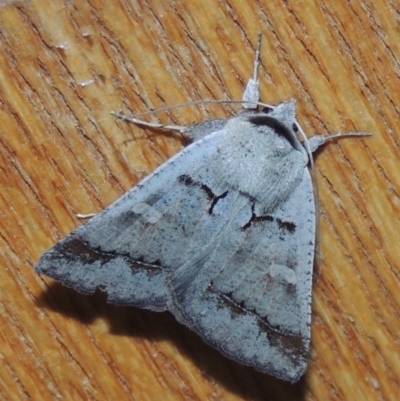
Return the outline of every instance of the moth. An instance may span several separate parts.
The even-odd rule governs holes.
[[[259,41],[254,66],[254,73],[247,86],[243,98],[244,111],[230,118],[206,121],[186,127],[171,127],[184,133],[192,142],[178,154],[171,158],[114,203],[63,239],[41,257],[35,268],[37,272],[45,274],[82,293],[91,294],[98,288],[107,293],[108,301],[115,304],[130,305],[155,311],[170,311],[180,323],[186,325],[228,358],[290,382],[296,382],[306,371],[310,345],[312,275],[316,238],[316,200],[313,193],[313,182],[308,168],[315,150],[333,136],[317,136],[300,141],[296,133],[301,129],[297,121],[294,101],[283,102],[275,106],[257,110],[258,88]],[[136,122],[152,126],[156,125],[131,118]]]

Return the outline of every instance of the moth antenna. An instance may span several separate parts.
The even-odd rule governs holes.
[[[303,145],[307,153],[309,159],[310,167],[310,173],[311,179],[313,183],[314,199],[316,213],[315,216],[316,238],[315,253],[314,260],[317,265],[320,258],[320,252],[319,227],[320,223],[319,204],[319,194],[318,185],[317,181],[313,156],[313,148],[310,144],[310,142],[302,128],[298,122],[296,122],[296,127],[297,125],[299,135],[303,141]],[[314,137],[319,139],[319,136]],[[319,147],[317,146],[315,149]]]
[[[254,109],[258,106],[272,108],[273,110],[274,106],[260,102],[259,101],[259,84],[258,73],[260,62],[260,56],[262,36],[259,32],[254,62],[253,71],[253,76],[249,80],[245,90],[241,101],[231,100],[204,100],[194,101],[182,104],[176,105],[134,114],[130,116],[126,116],[116,112],[112,111],[111,114],[121,119],[133,122],[145,126],[153,128],[159,128],[177,131],[182,133],[183,126],[159,124],[157,123],[150,123],[137,118],[138,117],[147,114],[154,114],[162,112],[169,111],[174,109],[202,104],[232,104],[241,103],[245,109]]]
[[[334,139],[341,138],[359,136],[370,136],[373,134],[369,132],[362,132],[352,131],[340,133],[325,135],[316,135],[309,139],[306,136],[300,125],[297,123],[298,130],[303,140],[303,145],[305,148],[309,158],[310,164],[310,172],[311,178],[313,182],[314,194],[316,212],[316,237],[315,256],[315,260],[317,264],[320,258],[320,232],[319,228],[320,222],[320,215],[319,192],[314,163],[313,156],[313,152],[326,142]]]
[[[136,118],[143,115],[156,114],[163,112],[169,111],[175,109],[194,106],[204,104],[243,104],[243,100],[223,100],[208,99],[204,100],[193,101],[189,102],[161,108],[153,110],[143,111],[145,112],[136,113],[132,115],[126,116],[120,113],[113,111],[109,113],[125,120],[132,117]],[[257,101],[252,104],[262,107],[267,107],[272,109],[276,106],[265,103]]]
[[[243,104],[243,100],[203,100],[199,101],[195,101],[177,105],[144,112],[137,113],[132,115],[126,115],[113,111],[109,113],[120,119],[132,122],[136,124],[153,128],[169,130],[177,131],[183,134],[187,126],[177,125],[172,125],[157,123],[147,122],[136,117],[148,114],[155,114],[175,109],[184,107],[188,107],[200,104]],[[273,109],[276,107],[266,103],[256,101],[258,102],[252,103],[252,105]]]

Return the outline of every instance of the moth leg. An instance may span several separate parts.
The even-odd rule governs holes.
[[[82,219],[87,219],[95,216],[96,215],[98,214],[96,213],[90,213],[86,214],[78,213],[76,215],[77,218]]]
[[[311,152],[311,153],[315,152],[318,148],[328,141],[331,140],[338,138],[346,137],[359,136],[371,136],[372,134],[368,132],[345,132],[343,133],[334,134],[328,135],[317,135],[312,137],[308,139],[308,145]]]
[[[184,133],[187,128],[186,126],[178,125],[170,125],[157,123],[153,123],[138,119],[132,116],[126,116],[122,114],[112,111],[111,114],[123,120],[129,121],[134,123],[140,125],[152,128],[158,128],[168,130],[176,131],[180,133]]]
[[[243,105],[245,109],[257,109],[257,102],[259,102],[259,85],[258,72],[260,61],[261,37],[262,37],[260,32],[258,35],[258,41],[255,55],[253,73],[253,77],[249,79],[246,87],[242,97]]]
[[[212,133],[221,129],[223,129],[227,121],[226,119],[213,119],[204,121],[200,123],[191,124],[186,126],[182,125],[170,125],[157,123],[153,123],[138,119],[132,116],[127,116],[112,111],[111,114],[123,120],[129,121],[139,125],[145,126],[147,127],[168,130],[181,133],[192,142],[199,140]]]

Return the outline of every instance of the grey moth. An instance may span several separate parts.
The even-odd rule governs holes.
[[[91,294],[98,288],[106,292],[110,303],[135,306],[156,311],[170,311],[179,322],[187,326],[227,357],[261,371],[294,383],[306,372],[310,345],[312,275],[316,238],[316,201],[313,194],[313,185],[308,166],[312,161],[312,152],[333,136],[317,136],[301,141],[297,137],[298,125],[293,100],[259,111],[255,108],[258,101],[258,46],[253,76],[246,88],[243,100],[245,111],[226,119],[210,120],[186,127],[164,127],[181,130],[192,142],[110,206],[56,244],[40,258],[35,269],[82,293]],[[135,122],[152,126],[141,121],[131,118]]]

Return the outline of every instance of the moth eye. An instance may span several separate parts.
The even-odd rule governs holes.
[[[262,109],[262,113],[268,114],[272,111],[273,111],[274,108],[272,107],[265,107]]]
[[[297,133],[298,131],[298,127],[296,123],[293,123],[292,130],[293,128],[293,131]]]

